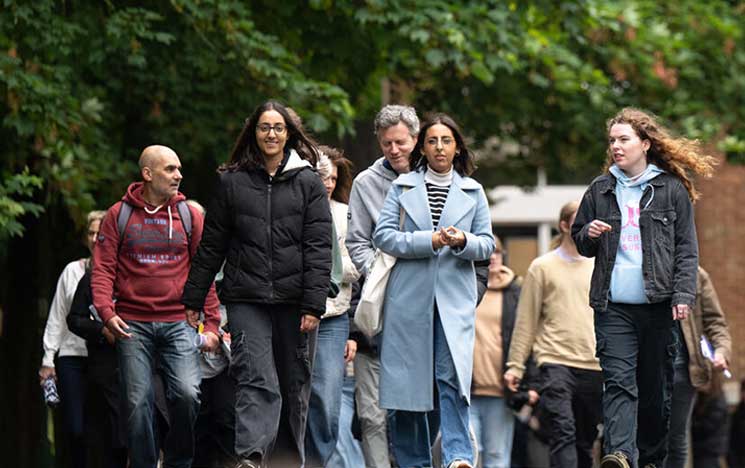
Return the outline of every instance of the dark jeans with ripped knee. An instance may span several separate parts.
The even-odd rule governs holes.
[[[300,332],[301,314],[297,305],[283,304],[272,305],[266,304],[238,303],[227,305],[228,319],[232,336],[231,351],[232,359],[229,371],[236,383],[235,408],[235,450],[238,457],[269,463],[273,466],[302,466],[304,459],[304,442],[311,378],[311,360],[309,350],[309,334]]]
[[[610,303],[605,312],[595,312],[595,329],[597,344],[597,353],[602,369],[604,383],[603,404],[604,432],[603,454],[623,452],[629,459],[633,467],[651,464],[661,468],[666,455],[674,376],[674,363],[677,351],[676,335],[669,302],[635,305]]]

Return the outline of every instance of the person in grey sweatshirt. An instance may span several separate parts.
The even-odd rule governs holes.
[[[386,105],[378,113],[374,122],[375,131],[383,156],[356,177],[352,185],[348,214],[348,231],[345,244],[353,263],[363,277],[368,274],[375,252],[372,237],[381,210],[391,184],[401,174],[409,172],[409,156],[415,145],[420,123],[413,107],[397,105]],[[352,335],[358,343],[358,351],[355,359],[356,403],[362,434],[362,445],[366,468],[390,468],[388,447],[387,422],[386,411],[380,408],[378,402],[380,363],[376,338],[370,341],[357,332]]]

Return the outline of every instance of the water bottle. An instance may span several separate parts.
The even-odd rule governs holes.
[[[45,401],[48,406],[53,407],[60,403],[60,400],[56,385],[54,378],[50,376],[48,377],[42,382],[42,386],[44,398]]]
[[[194,344],[196,348],[201,350],[207,344],[207,340],[205,334],[201,333],[199,333],[195,336],[194,343]]]

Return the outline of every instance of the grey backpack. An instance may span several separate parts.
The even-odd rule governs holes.
[[[188,244],[191,246],[192,223],[192,218],[190,210],[187,203],[183,200],[176,203],[177,210],[187,237]],[[119,236],[119,249],[123,241],[123,234],[125,231],[130,217],[133,211],[133,206],[126,201],[122,201],[117,221],[117,228]],[[189,249],[190,254],[191,256],[191,249]]]

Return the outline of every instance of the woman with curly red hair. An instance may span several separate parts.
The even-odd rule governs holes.
[[[652,114],[627,107],[607,122],[608,158],[606,173],[595,179],[585,193],[572,228],[572,234],[580,254],[596,258],[590,292],[590,304],[594,310],[597,351],[603,374],[604,456],[601,462],[603,468],[637,466],[662,466],[666,453],[673,379],[673,367],[677,349],[677,321],[686,318],[695,302],[698,260],[698,250],[692,202],[699,197],[692,180],[692,174],[711,176],[715,159],[704,153],[697,141],[673,136]]]

